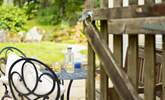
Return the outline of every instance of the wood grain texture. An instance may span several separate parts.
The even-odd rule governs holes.
[[[144,99],[147,100],[156,100],[155,91],[155,35],[145,35],[145,59],[144,74]],[[145,5],[150,5],[154,4],[155,0],[145,0]]]
[[[155,35],[145,35],[145,58],[144,73],[144,99],[147,100],[153,100],[157,99],[155,97],[155,90],[154,92],[155,86]]]
[[[103,100],[107,100],[108,94],[107,95],[108,87],[108,77],[104,69],[103,70],[103,65],[101,61],[101,68],[100,79],[100,83],[101,95],[101,99]],[[106,20],[102,20],[101,23],[101,28],[100,26],[101,32],[103,34],[99,34],[101,39],[102,39],[102,42],[103,40],[106,44],[108,48],[108,24]]]
[[[114,35],[113,38],[114,36],[113,42],[114,56],[116,60],[118,65],[120,65],[118,67],[122,68],[123,66],[122,67],[123,62],[122,64],[123,58],[123,36],[121,35]],[[123,3],[122,5],[123,1],[124,0],[114,0],[114,8],[117,7],[122,7]],[[119,98],[115,96],[111,98],[115,99],[113,100],[121,100],[116,98]],[[117,14],[120,14],[120,12],[117,12]],[[118,90],[114,91],[114,92],[118,92],[116,91]]]
[[[129,5],[138,5],[138,0],[129,0]]]
[[[139,33],[148,34],[156,34],[160,33],[164,34],[165,32],[164,28],[160,29],[148,29],[143,26],[148,25],[159,25],[163,27],[163,25],[161,24],[165,23],[165,17],[149,17],[145,18],[138,18],[122,19],[110,20],[108,24],[109,24],[109,27],[108,32],[111,34],[123,34],[123,32],[130,34],[135,34]]]
[[[134,34],[136,35],[129,35],[128,40],[129,43],[128,48],[128,61],[127,59],[128,63],[128,69],[127,73],[129,78],[133,85],[136,90],[138,90],[138,70],[139,72],[138,67],[138,35]],[[129,5],[138,5],[138,0],[129,0]]]
[[[129,78],[131,81],[136,90],[138,90],[138,70],[139,72],[138,67],[138,35],[129,35],[129,40],[128,55],[128,61],[127,59],[128,63],[128,69],[127,73],[129,77]]]
[[[164,3],[160,4],[156,4],[148,6],[144,5],[137,5],[133,4],[136,2],[132,2],[130,3],[131,5],[127,7],[123,7],[109,8],[93,9],[93,20],[107,20],[123,18],[130,18],[151,17],[161,16],[165,16],[165,5]]]
[[[122,45],[123,39],[122,35],[114,35],[114,55],[117,61],[119,66],[122,67],[122,63],[123,55],[122,57],[123,53],[122,55],[123,47],[123,43]],[[114,0],[114,7],[121,7],[122,5],[122,0]],[[110,29],[112,28],[110,27],[109,27]]]
[[[86,0],[86,4],[84,5],[86,5],[86,9],[92,9],[96,8],[96,0]]]
[[[87,82],[87,88],[86,86],[87,90],[87,100],[96,100],[95,97],[95,65],[96,67],[95,62],[95,54],[93,50],[90,45],[89,43],[88,45],[88,71],[87,75],[88,73]]]
[[[113,3],[114,7],[121,7],[123,4],[123,0],[113,0],[114,5]]]
[[[87,91],[86,96],[86,100],[96,100],[95,91],[95,67],[96,69],[95,60],[95,55],[94,51],[89,43],[88,44],[88,70],[87,74],[86,89],[86,93]],[[96,7],[96,0],[87,0],[87,9],[92,9]]]
[[[163,44],[162,48],[163,46],[163,51],[162,64],[163,68],[162,66],[162,93],[163,91],[162,96],[163,100],[165,100],[165,35],[163,35]]]
[[[155,0],[143,0],[145,1],[145,5],[153,5],[155,2]]]
[[[123,59],[122,61],[123,57],[122,54],[123,56],[123,46],[122,41],[123,43],[123,39],[122,35],[114,35],[114,42],[113,40],[114,44],[113,43],[114,47],[114,54],[115,58],[117,61],[119,66],[122,68],[122,67]]]
[[[102,62],[101,63],[101,67],[100,71],[101,69],[100,73],[101,71],[100,76],[100,83],[101,95],[101,99],[104,100],[108,100],[108,93],[107,95],[108,89],[108,77],[104,69],[103,70],[103,66],[104,66]],[[108,24],[107,20],[101,20],[100,22],[101,26],[100,24],[100,29],[102,34],[99,34],[101,39],[107,44],[107,48],[108,46]],[[99,7],[104,8],[108,8],[108,0],[101,0],[101,6]]]
[[[92,26],[93,25],[89,22],[86,22],[85,29],[85,34],[87,38],[93,49],[98,56],[102,62],[104,66],[103,67],[106,73],[111,79],[113,84],[116,91],[123,100],[141,100],[141,99],[138,95],[136,91],[129,80],[127,75],[118,64],[114,56],[110,50],[107,46],[105,42],[100,39],[98,30]]]

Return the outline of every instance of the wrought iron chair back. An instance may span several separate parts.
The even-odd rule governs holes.
[[[0,78],[1,76],[1,75],[5,75],[5,70],[4,72],[5,68],[6,60],[3,56],[1,59],[0,57]]]
[[[6,47],[1,50],[0,51],[0,77],[3,76],[5,76],[5,71],[6,67],[7,57],[9,53],[9,52],[13,52],[17,54],[22,57],[26,57],[26,56],[22,51],[15,47],[13,47],[9,46],[11,47]],[[8,95],[8,89],[6,84],[4,82],[3,85],[5,87],[5,91],[4,96],[0,99],[4,100],[7,96],[7,98],[11,96]]]
[[[50,99],[48,100],[53,100],[51,97],[53,93],[54,96],[55,88],[57,93],[56,97],[54,97],[54,100],[58,100],[59,100],[60,96],[60,81],[57,76],[47,65],[40,61],[32,58],[22,58],[20,59],[19,59],[12,64],[9,70],[8,77],[9,85],[12,95],[14,99],[15,100],[17,100],[21,99],[22,100],[26,99],[31,100],[41,100],[41,99],[45,100]],[[52,85],[51,84],[50,89],[46,88],[46,90],[50,90],[45,93],[37,93],[37,90],[40,84],[42,84],[43,80],[44,77],[49,77],[48,81],[50,81],[51,79]],[[29,85],[25,74],[27,70],[26,71],[27,67],[29,70],[31,67],[32,71],[30,74],[33,75],[33,79],[35,79],[35,81],[32,86]],[[37,67],[37,65],[44,67],[45,70],[49,72],[47,73],[40,73],[40,71]],[[20,87],[16,85],[18,85],[17,83],[18,81],[20,85],[21,83],[26,92],[23,91],[18,88]],[[14,67],[18,66],[16,65],[22,62],[22,65],[19,66],[20,69],[16,68],[17,69],[16,71]],[[15,82],[16,78],[16,77],[17,75],[17,82]]]
[[[0,51],[0,55],[3,55],[3,53],[6,60],[7,58],[7,54],[8,56],[9,51],[11,51],[15,53],[18,53],[16,54],[22,57],[26,57],[26,55],[20,50],[18,48],[9,46],[10,47],[6,47],[4,48]]]
[[[7,47],[3,48],[0,52],[0,64],[6,64],[7,57],[9,53],[9,52],[13,52],[20,56],[21,57],[26,57],[26,56],[22,51],[15,47]],[[0,76],[3,75],[5,75],[4,68],[3,69],[1,65],[0,68],[0,74],[1,72]]]

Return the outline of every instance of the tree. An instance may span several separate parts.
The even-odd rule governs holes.
[[[13,6],[14,5],[14,1],[12,0],[3,0],[3,5],[8,6]]]

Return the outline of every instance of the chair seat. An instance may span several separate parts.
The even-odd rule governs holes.
[[[58,98],[64,93],[65,89],[60,83],[59,85],[59,81],[55,74],[48,66],[41,62],[35,59],[31,58],[21,58],[15,54],[13,53],[11,53],[8,57],[6,67],[6,74],[8,75],[9,85],[11,92],[14,98],[15,99],[22,98],[26,98],[32,100],[37,100],[43,98],[48,98],[51,100],[55,100],[55,98]],[[42,73],[40,70],[40,66],[45,67],[51,74],[46,73]]]

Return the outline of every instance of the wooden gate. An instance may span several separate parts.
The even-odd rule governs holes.
[[[160,1],[150,0],[145,0],[140,5],[140,1],[136,0],[128,0],[127,6],[123,6],[126,1],[118,0],[100,0],[99,8],[96,2],[98,0],[86,0],[86,9],[91,11],[92,15],[91,19],[85,20],[84,23],[84,32],[88,40],[88,70],[87,91],[87,95],[86,100],[96,100],[95,91],[96,90],[95,85],[95,73],[96,65],[95,63],[97,54],[100,59],[100,78],[101,76],[100,83],[100,96],[100,100],[141,100],[138,94],[140,89],[139,82],[139,76],[144,78],[144,100],[156,100],[156,92],[159,90],[160,94],[159,97],[161,100],[165,100],[165,39],[165,5],[163,2],[164,0]],[[156,63],[157,55],[156,57],[155,36],[159,34],[162,36],[162,47],[160,55],[161,55],[161,66],[159,72],[161,75],[157,75],[156,67]],[[144,62],[143,71],[141,70],[139,56],[139,34],[143,34],[145,38],[144,41]],[[124,41],[123,37],[124,33],[128,35],[128,43],[127,58],[126,62],[127,71],[123,71],[123,41]],[[113,35],[113,52],[108,48],[109,44],[108,40],[110,34]],[[114,88],[109,89],[108,84],[110,78],[114,86]],[[160,77],[159,89],[157,90],[156,77]],[[95,25],[96,21],[100,21],[100,25]],[[113,4],[113,7],[108,7]]]

